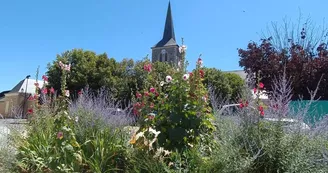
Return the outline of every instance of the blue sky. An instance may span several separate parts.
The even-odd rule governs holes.
[[[96,0],[92,1],[86,0],[58,0],[54,1],[36,0],[29,1],[21,0],[12,0],[8,1],[0,1],[0,91],[9,90],[27,75],[34,77],[37,66],[40,65],[40,75],[45,74],[47,64],[55,59],[56,55],[74,48],[80,48],[94,51],[99,54],[106,52],[109,56],[120,60],[124,58],[131,58],[138,60],[151,53],[150,47],[157,43],[162,36],[168,0]],[[187,57],[192,68],[199,54],[202,53],[205,66],[218,68],[222,70],[239,70],[237,48],[245,48],[250,40],[259,41],[262,31],[265,31],[270,22],[275,21],[282,22],[284,16],[296,21],[301,11],[304,16],[310,16],[315,23],[322,25],[328,1],[324,0],[279,0],[271,1],[249,0],[171,0],[176,37],[179,44],[183,36],[188,49]]]

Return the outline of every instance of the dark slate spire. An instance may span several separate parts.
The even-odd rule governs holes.
[[[162,40],[155,45],[155,47],[161,47],[166,46],[177,45],[175,38],[174,28],[173,24],[173,20],[171,10],[171,6],[169,1],[167,12],[166,20],[164,30],[163,36]]]

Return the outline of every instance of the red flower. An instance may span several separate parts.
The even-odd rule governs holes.
[[[244,106],[243,102],[242,104],[241,102],[239,105],[240,108],[243,108]]]
[[[150,88],[150,92],[153,93],[155,93],[155,88],[151,87],[153,88]]]
[[[257,88],[254,88],[254,94],[256,94],[257,90]]]
[[[200,76],[202,78],[204,78],[204,71],[203,70],[199,70]]]
[[[48,81],[48,77],[45,75],[43,75],[42,78],[44,81]]]
[[[190,78],[194,75],[193,74],[192,72],[189,72],[189,76]]]
[[[42,91],[43,94],[47,94],[48,93],[48,89],[47,88],[43,88]]]
[[[145,97],[146,96],[149,96],[149,93],[148,92],[144,92]]]
[[[157,92],[154,94],[157,96],[159,96],[159,93]]]
[[[34,97],[35,100],[38,99],[38,95],[35,94]]]
[[[137,98],[141,98],[143,96],[141,94],[137,92],[136,95]]]
[[[263,118],[264,115],[264,111],[261,111],[260,114]]]
[[[264,87],[264,85],[261,81],[259,84],[259,88],[263,89]]]
[[[245,107],[247,107],[249,103],[248,104],[248,100],[247,102],[246,100]]]
[[[83,93],[81,89],[79,92],[78,90],[78,95],[82,95]]]
[[[50,88],[50,93],[53,94],[55,93],[55,91],[53,87]]]
[[[29,108],[27,112],[27,114],[33,114],[33,109],[31,108]]]
[[[265,110],[263,108],[263,106],[259,106],[259,110],[261,111]]]
[[[259,111],[261,116],[264,116],[264,111],[263,106],[259,106]]]

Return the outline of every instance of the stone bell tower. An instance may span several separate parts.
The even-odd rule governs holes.
[[[169,1],[167,12],[165,25],[164,29],[163,38],[153,47],[152,48],[152,62],[160,61],[161,62],[169,62],[173,64],[177,65],[180,59],[179,46],[176,42],[174,30],[173,21],[172,15],[170,2]]]

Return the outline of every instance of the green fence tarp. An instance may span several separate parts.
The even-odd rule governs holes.
[[[319,120],[326,115],[328,115],[328,101],[316,101],[311,104],[304,120],[306,122],[313,125],[315,121]],[[295,111],[303,111],[303,108],[306,107],[304,106],[310,102],[308,101],[292,101],[290,104],[290,108]]]

